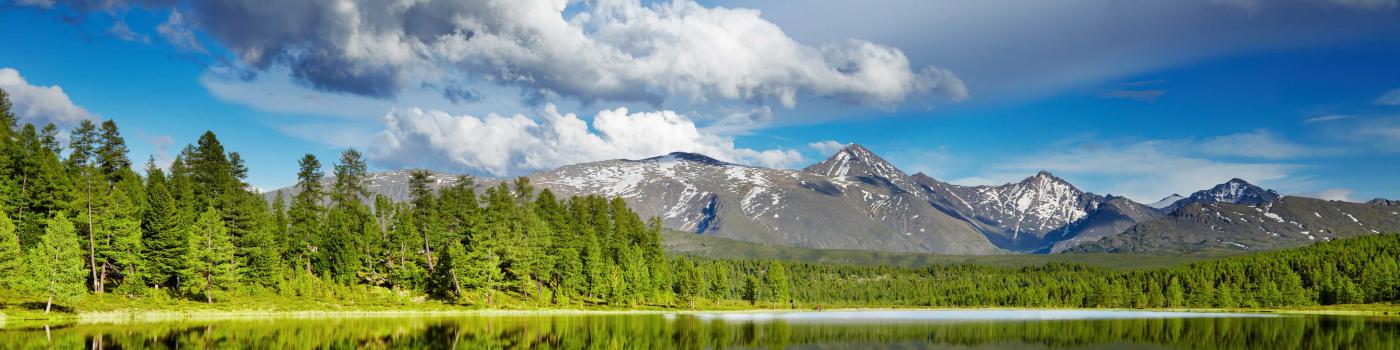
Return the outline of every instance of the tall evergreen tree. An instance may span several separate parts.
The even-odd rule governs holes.
[[[187,215],[181,209],[173,195],[164,172],[156,166],[153,157],[147,164],[146,192],[149,207],[144,216],[142,223],[148,281],[157,286],[175,287],[179,273],[184,267],[184,257],[188,245],[185,227],[189,221]]]
[[[181,290],[187,294],[202,295],[208,303],[212,303],[214,294],[232,288],[237,282],[237,262],[235,256],[235,248],[232,243],[220,213],[211,206],[199,216],[194,227],[185,259],[185,268],[181,274]]]
[[[321,238],[323,210],[320,203],[324,197],[321,179],[325,176],[321,169],[321,164],[313,154],[306,154],[299,161],[298,181],[296,187],[299,192],[294,196],[289,212],[290,232],[288,250],[291,256],[295,256],[295,262],[309,274],[313,274],[312,261],[317,251],[316,245]]]
[[[115,183],[120,181],[119,177],[133,165],[127,155],[128,148],[115,123],[109,119],[101,124],[101,132],[98,147],[96,151],[97,165],[100,171],[106,178],[109,183]]]
[[[410,173],[409,187],[411,204],[411,215],[421,238],[421,250],[430,272],[435,271],[435,261],[432,250],[434,239],[433,234],[438,227],[436,204],[437,200],[432,191],[428,186],[431,181],[431,173],[424,170],[415,170]]]
[[[94,203],[98,201],[96,197],[102,188],[106,188],[104,180],[101,184],[94,184],[94,177],[98,171],[95,167],[95,153],[99,140],[95,125],[89,120],[83,120],[70,134],[70,140],[69,144],[71,151],[66,163],[70,174],[81,181],[81,185],[79,201],[75,203],[75,210],[85,223],[84,231],[87,238],[86,247],[89,263],[88,267],[91,275],[92,290],[100,294],[105,292],[104,279],[99,276],[99,268],[97,264],[96,241],[96,229],[94,221],[94,211],[102,208],[94,208]]]

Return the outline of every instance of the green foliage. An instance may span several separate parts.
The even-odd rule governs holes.
[[[185,267],[181,274],[180,288],[182,292],[194,295],[203,295],[207,302],[212,302],[214,294],[230,289],[238,280],[235,250],[219,211],[210,207],[199,216],[191,233],[185,259]]]
[[[84,290],[83,284],[85,275],[83,256],[73,224],[61,212],[45,222],[46,227],[36,246],[30,252],[27,260],[31,270],[27,284],[28,290],[47,299],[50,306],[54,300],[63,301],[70,301],[82,294]]]
[[[0,212],[0,292],[12,292],[18,289],[23,281],[24,263],[20,247],[19,239],[15,231],[15,226],[6,214]]]
[[[271,202],[245,184],[248,170],[239,153],[227,151],[211,131],[180,152],[166,172],[149,160],[143,177],[130,169],[125,143],[113,122],[79,124],[67,160],[61,160],[54,127],[17,126],[0,93],[0,231],[0,288],[65,301],[82,294],[84,281],[93,281],[93,293],[112,291],[129,298],[225,299],[274,296],[353,302],[381,297],[406,305],[426,297],[473,306],[527,305],[675,307],[746,302],[772,308],[797,305],[960,307],[1276,307],[1400,302],[1400,235],[1379,235],[1322,243],[1307,248],[1205,261],[1205,257],[1174,258],[1132,255],[1088,255],[965,257],[820,251],[747,245],[690,234],[668,233],[667,240],[702,247],[730,259],[698,258],[663,252],[661,220],[641,217],[621,199],[582,195],[562,198],[521,178],[481,187],[469,176],[449,182],[422,170],[411,173],[408,202],[396,203],[383,196],[369,197],[367,165],[361,153],[347,149],[334,166],[335,181],[325,189],[321,161],[309,154],[299,159],[298,181],[289,199],[279,192]]]

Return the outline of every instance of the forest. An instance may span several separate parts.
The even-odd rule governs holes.
[[[82,121],[62,139],[56,125],[21,124],[0,89],[0,297],[0,303],[36,303],[46,311],[91,296],[119,296],[130,299],[174,299],[213,304],[233,299],[266,296],[328,300],[368,295],[410,303],[436,303],[482,308],[515,307],[701,308],[722,305],[776,308],[831,306],[932,307],[1079,307],[1092,308],[1273,307],[1394,302],[1400,299],[1400,235],[1386,234],[1322,243],[1308,247],[1148,270],[1120,270],[1066,263],[1014,268],[962,264],[909,267],[793,263],[770,260],[727,260],[671,255],[662,250],[660,220],[639,217],[622,199],[593,196],[560,197],[521,178],[481,187],[465,176],[449,187],[433,190],[428,171],[413,172],[408,201],[396,202],[368,190],[366,158],[354,149],[344,151],[326,173],[322,161],[309,153],[299,160],[295,195],[269,200],[246,182],[249,170],[239,153],[225,149],[213,132],[206,132],[163,167],[150,157],[138,172],[115,122]]]

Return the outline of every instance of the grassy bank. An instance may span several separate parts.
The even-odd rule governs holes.
[[[742,302],[703,303],[694,309],[652,305],[638,305],[630,307],[586,306],[547,307],[516,304],[508,304],[494,309],[448,304],[430,301],[399,303],[331,303],[285,297],[243,298],[210,304],[183,300],[159,301],[129,299],[122,297],[93,297],[86,298],[73,306],[46,313],[32,303],[6,304],[0,310],[0,328],[53,325],[128,323],[179,321],[202,321],[281,318],[431,317],[498,315],[504,316],[575,314],[706,312],[744,312],[811,311],[815,305],[799,305],[796,309],[778,305],[752,305]],[[1083,309],[1088,310],[1118,310],[1301,314],[1400,317],[1400,304],[1352,304],[1345,305],[1263,308]],[[944,310],[989,309],[1013,310],[1037,308],[942,308],[884,307],[849,305],[827,305],[823,310]]]

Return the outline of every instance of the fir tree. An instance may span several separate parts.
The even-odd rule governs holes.
[[[181,209],[172,194],[164,172],[150,159],[147,165],[146,192],[149,208],[146,212],[142,221],[144,249],[149,282],[157,286],[175,287],[178,274],[184,267],[184,257],[188,244],[186,231],[187,215]]]

